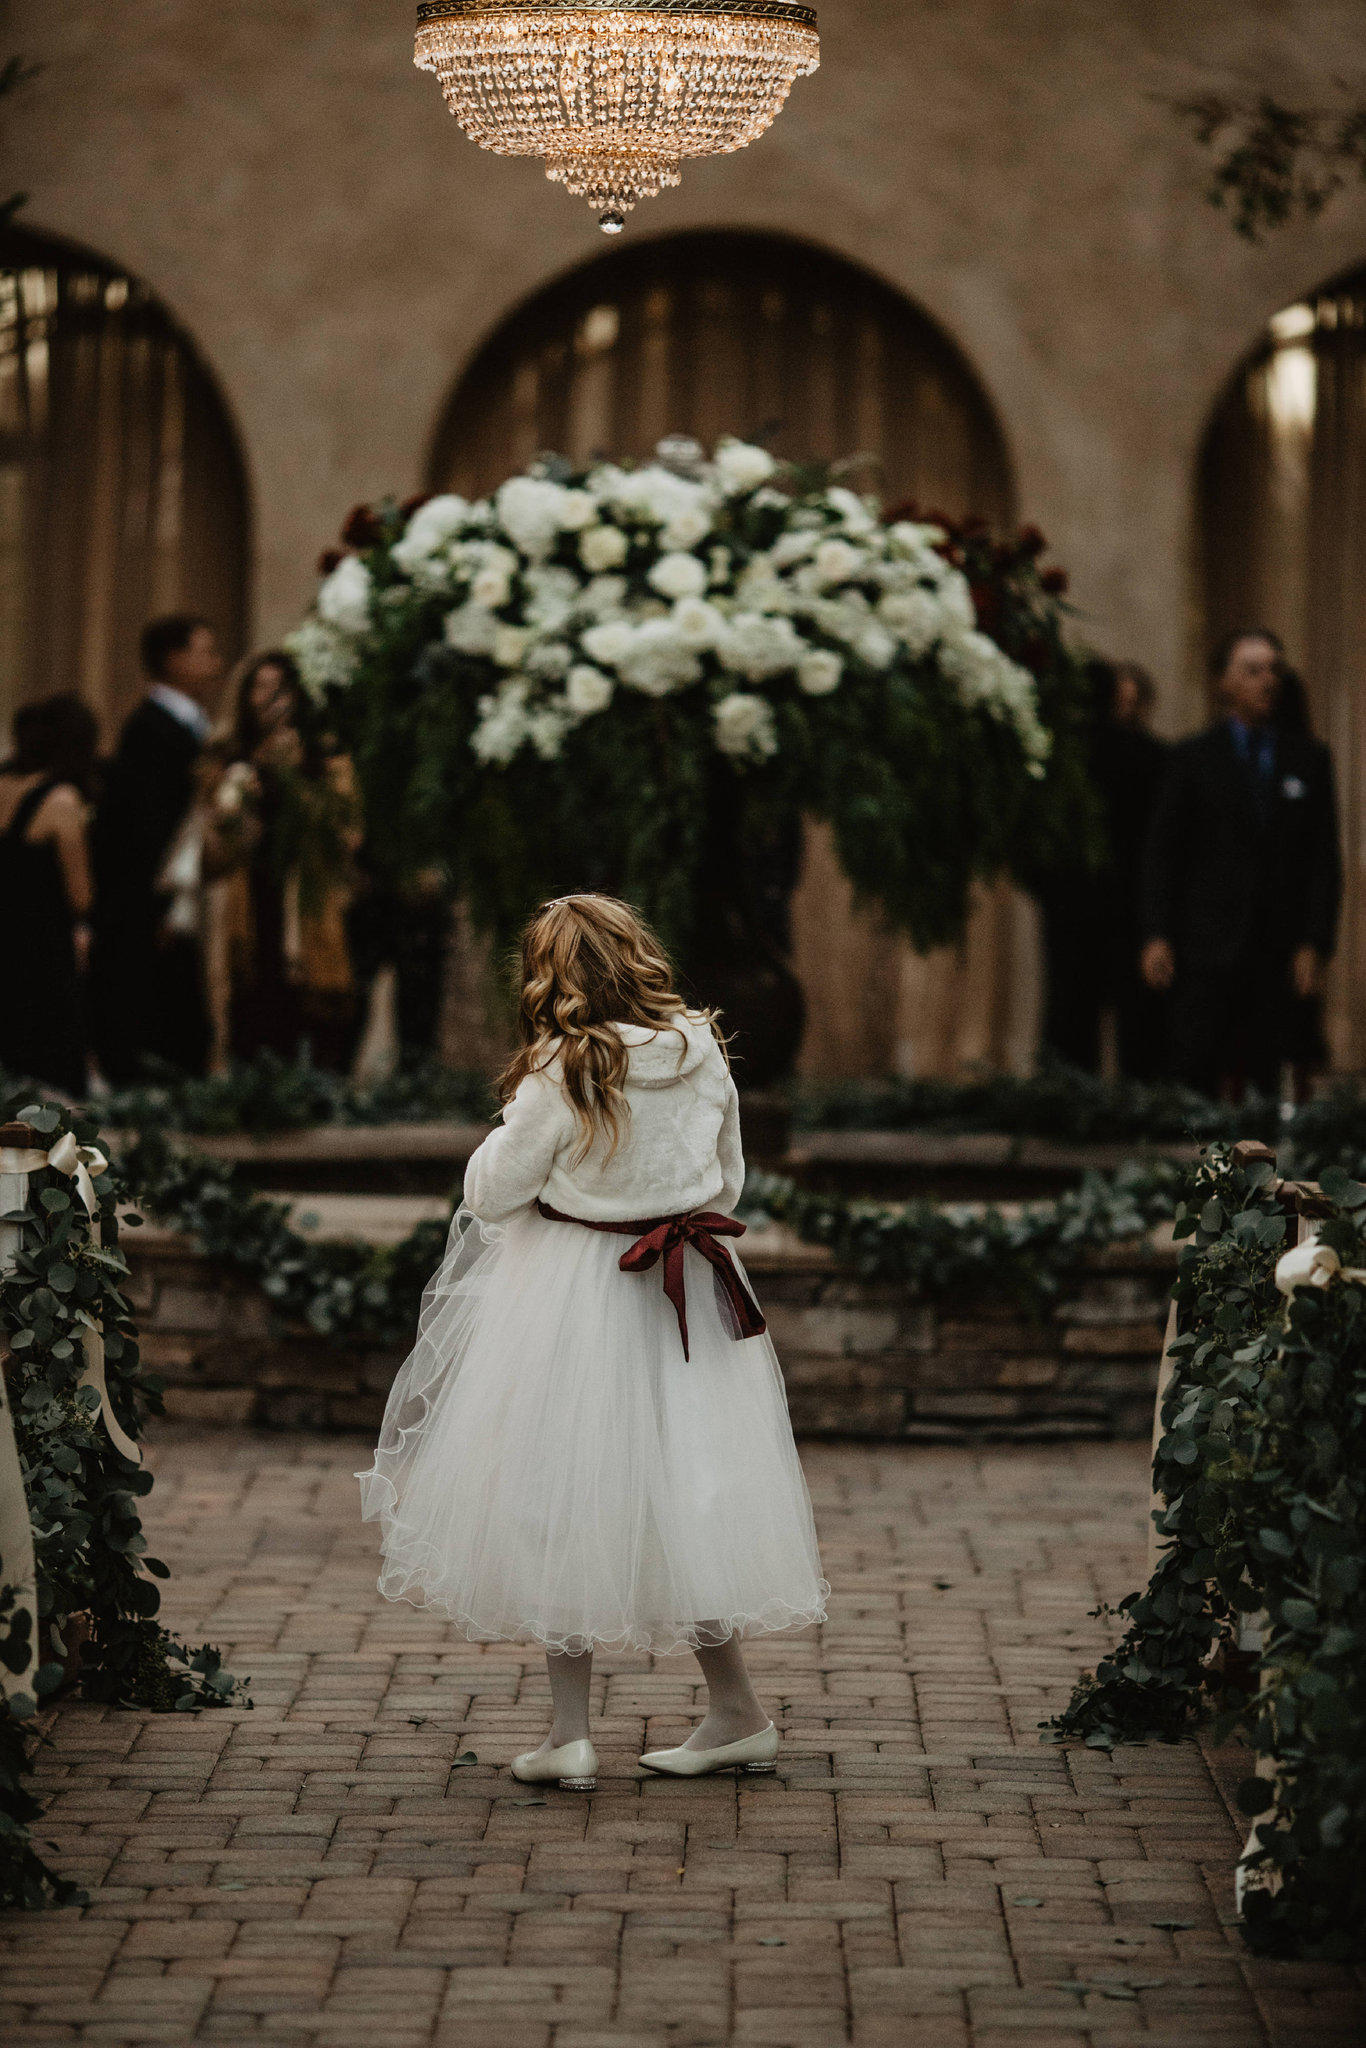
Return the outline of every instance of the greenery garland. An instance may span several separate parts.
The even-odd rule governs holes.
[[[141,1370],[135,1326],[122,1287],[128,1269],[119,1241],[119,1176],[112,1172],[101,1184],[104,1243],[97,1243],[84,1207],[63,1175],[46,1168],[30,1176],[28,1205],[4,1219],[21,1227],[15,1264],[0,1280],[0,1346],[6,1354],[6,1385],[33,1530],[40,1625],[60,1652],[58,1631],[68,1616],[88,1616],[89,1633],[81,1648],[76,1676],[83,1697],[110,1704],[181,1711],[248,1701],[212,1646],[187,1649],[157,1620],[165,1564],[148,1554],[137,1504],[151,1489],[152,1475],[120,1454],[107,1434],[94,1388],[80,1385],[83,1330],[94,1323],[103,1330],[107,1383],[115,1414],[134,1439],[144,1415],[161,1412],[160,1381]],[[34,1904],[45,1894],[69,1896],[24,1845],[33,1805],[23,1783],[28,1721],[39,1702],[69,1677],[63,1653],[37,1665],[31,1694],[15,1694],[0,1711],[0,1902]],[[10,1102],[3,1113],[32,1125],[48,1148],[68,1130],[86,1146],[97,1138],[94,1124],[46,1104]],[[23,1670],[26,1657],[12,1600],[0,1595],[4,1658],[10,1670]]]
[[[1155,1464],[1163,1554],[1147,1588],[1119,1604],[1128,1626],[1119,1646],[1080,1685],[1053,1729],[1101,1748],[1154,1737],[1174,1741],[1217,1701],[1216,1740],[1241,1732],[1275,1775],[1249,1777],[1238,1790],[1247,1814],[1265,1816],[1244,1902],[1246,1938],[1260,1952],[1346,1959],[1359,1955],[1366,1915],[1366,1460],[1366,1286],[1339,1278],[1298,1288],[1286,1304],[1276,1287],[1276,1266],[1291,1231],[1270,1164],[1243,1164],[1222,1148],[1201,1168],[1177,1226],[1185,1239],[1175,1291],[1180,1329]],[[1317,1233],[1346,1268],[1366,1262],[1366,1187],[1329,1168],[1322,1185],[1333,1206]],[[1216,1647],[1235,1647],[1239,1615],[1266,1616],[1257,1693],[1242,1697],[1223,1692]]]

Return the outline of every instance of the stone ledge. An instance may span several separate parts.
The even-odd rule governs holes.
[[[774,1225],[745,1239],[746,1263],[771,1322],[799,1435],[893,1441],[1147,1436],[1175,1250],[1142,1242],[1080,1262],[1064,1302],[1039,1318],[1003,1304],[929,1304],[888,1282],[862,1282],[825,1251]],[[407,1346],[331,1340],[303,1328],[277,1326],[260,1291],[174,1234],[149,1227],[126,1238],[147,1363],[165,1379],[167,1411],[185,1420],[296,1428],[371,1430],[379,1423],[389,1387]],[[373,1203],[374,1197],[334,1197],[331,1201]]]

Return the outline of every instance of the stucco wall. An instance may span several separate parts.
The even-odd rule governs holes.
[[[1200,200],[1203,160],[1158,100],[1212,87],[1265,86],[1314,99],[1362,69],[1362,0],[830,0],[821,8],[825,63],[760,145],[687,171],[682,189],[640,208],[628,235],[722,224],[802,233],[868,265],[921,303],[964,347],[1000,411],[1016,465],[1022,509],[1047,529],[1096,640],[1150,662],[1164,682],[1164,721],[1183,724],[1197,705],[1186,667],[1189,488],[1198,435],[1219,385],[1272,310],[1366,254],[1366,193],[1339,199],[1322,220],[1249,249]],[[46,67],[5,114],[3,177],[30,190],[30,223],[80,240],[142,274],[191,331],[216,371],[240,426],[255,492],[257,629],[273,633],[306,601],[316,551],[353,500],[417,485],[444,394],[487,332],[521,297],[603,246],[586,208],[545,183],[537,165],[493,159],[465,142],[445,112],[435,82],[411,69],[410,9],[398,0],[240,0],[220,10],[197,0],[14,0],[6,41]]]

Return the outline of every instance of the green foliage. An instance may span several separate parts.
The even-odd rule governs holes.
[[[1366,183],[1366,105],[1345,105],[1336,109],[1291,107],[1266,94],[1250,100],[1232,100],[1213,94],[1177,103],[1174,111],[1189,125],[1199,145],[1218,152],[1206,195],[1211,205],[1231,211],[1236,231],[1251,242],[1297,218],[1314,218],[1349,181]]]
[[[1282,1129],[1278,1106],[1270,1101],[1247,1102],[1236,1110],[1176,1083],[1108,1082],[1083,1071],[1056,1063],[1027,1078],[991,1072],[971,1081],[896,1078],[796,1084],[793,1121],[799,1129],[921,1130],[948,1133],[987,1132],[1081,1143],[1130,1141],[1149,1144],[1240,1135],[1278,1136]]]
[[[1351,1280],[1298,1289],[1286,1307],[1274,1284],[1275,1265],[1293,1230],[1267,1165],[1242,1168],[1218,1150],[1202,1168],[1177,1224],[1186,1239],[1175,1291],[1180,1329],[1155,1464],[1163,1554],[1147,1588],[1120,1603],[1128,1625],[1121,1643],[1079,1687],[1055,1729],[1100,1748],[1154,1736],[1175,1740],[1214,1702],[1219,1687],[1211,1652],[1233,1641],[1239,1614],[1265,1614],[1260,1691],[1252,1698],[1223,1698],[1217,1736],[1241,1732],[1276,1774],[1248,1779],[1239,1792],[1244,1812],[1265,1815],[1245,1903],[1246,1937],[1261,1952],[1345,1958],[1358,1954],[1366,1919],[1366,1866],[1359,1853],[1366,1822],[1366,1287]],[[1366,1262],[1366,1188],[1330,1168],[1322,1181],[1336,1207],[1319,1234],[1353,1268]]]
[[[0,1279],[0,1341],[9,1353],[6,1383],[33,1531],[39,1620],[56,1639],[66,1616],[86,1614],[92,1631],[79,1659],[79,1685],[86,1698],[113,1704],[185,1711],[241,1701],[241,1690],[210,1645],[187,1651],[156,1619],[166,1566],[148,1554],[137,1502],[151,1489],[151,1475],[118,1452],[103,1425],[96,1390],[79,1384],[83,1367],[82,1332],[96,1325],[104,1331],[107,1382],[115,1414],[134,1439],[143,1414],[160,1410],[158,1384],[140,1366],[137,1336],[121,1285],[128,1271],[119,1239],[117,1175],[101,1179],[105,1243],[97,1243],[70,1179],[46,1169],[30,1177],[28,1206],[4,1219],[21,1227],[14,1267]],[[0,1713],[0,1898],[37,1904],[47,1881],[24,1845],[33,1807],[23,1787],[25,1702],[22,1695]],[[49,1147],[69,1128],[84,1145],[95,1142],[95,1126],[48,1105],[10,1101],[3,1112],[32,1124]],[[33,1684],[39,1698],[62,1680],[62,1663],[40,1664]],[[11,1613],[3,1642],[22,1669],[17,1615]]]
[[[409,1121],[486,1121],[496,1107],[490,1086],[482,1075],[452,1071],[431,1062],[401,1070],[389,1079],[359,1089],[343,1077],[315,1066],[305,1054],[291,1060],[271,1051],[262,1051],[249,1061],[237,1061],[226,1073],[207,1078],[173,1077],[161,1083],[116,1090],[101,1101],[101,1117],[107,1128],[141,1131],[168,1130],[210,1135],[237,1133],[267,1134],[330,1125],[370,1126]]]
[[[828,1247],[868,1279],[891,1280],[924,1297],[1006,1298],[1040,1310],[1053,1300],[1083,1254],[1106,1245],[1140,1238],[1170,1216],[1181,1180],[1180,1169],[1159,1160],[1150,1165],[1130,1164],[1113,1175],[1088,1174],[1080,1187],[1055,1199],[1008,1210],[923,1200],[891,1205],[810,1192],[785,1179],[753,1174],[746,1183],[745,1207],[787,1224],[804,1240]]]

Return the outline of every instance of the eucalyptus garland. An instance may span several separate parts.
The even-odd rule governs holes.
[[[1332,1167],[1321,1178],[1333,1210],[1317,1227],[1316,1279],[1283,1299],[1275,1274],[1292,1229],[1272,1166],[1218,1150],[1201,1169],[1177,1226],[1186,1239],[1175,1290],[1180,1329],[1155,1464],[1163,1554],[1148,1586],[1120,1603],[1128,1626],[1120,1644],[1081,1684],[1054,1727],[1061,1736],[1104,1748],[1148,1738],[1177,1739],[1216,1705],[1215,1739],[1241,1733],[1270,1768],[1238,1789],[1243,1811],[1263,1818],[1243,1900],[1246,1937],[1261,1952],[1343,1958],[1359,1955],[1366,1923],[1366,1483],[1366,1283],[1340,1274],[1366,1267],[1366,1187]],[[1219,1650],[1235,1647],[1239,1616],[1265,1616],[1256,1694],[1223,1691]]]
[[[637,903],[690,965],[709,935],[718,887],[734,898],[755,852],[788,841],[804,812],[829,820],[842,864],[858,890],[925,947],[959,935],[975,880],[1009,866],[1022,875],[1083,856],[1096,822],[1080,736],[1091,697],[1083,667],[1065,645],[1057,575],[1039,571],[1037,533],[995,547],[984,529],[891,518],[823,471],[780,466],[765,450],[729,440],[712,453],[675,437],[637,469],[604,462],[582,469],[550,456],[476,503],[453,495],[353,511],[309,617],[288,643],[359,775],[367,817],[386,821],[370,860],[394,879],[443,866],[481,927],[506,943],[538,900],[571,888],[604,887]]]
[[[94,1324],[103,1331],[106,1377],[113,1409],[124,1430],[136,1440],[143,1415],[161,1411],[160,1382],[140,1366],[136,1328],[122,1286],[128,1270],[119,1239],[117,1174],[102,1180],[103,1244],[66,1176],[46,1168],[29,1177],[29,1205],[4,1219],[21,1229],[15,1263],[0,1279],[0,1347],[6,1355],[5,1381],[33,1532],[41,1648],[51,1648],[34,1671],[32,1693],[11,1696],[0,1717],[0,1897],[31,1904],[46,1882],[23,1845],[32,1804],[22,1785],[27,1718],[69,1675],[63,1633],[69,1617],[85,1616],[88,1627],[74,1677],[84,1698],[124,1706],[184,1711],[248,1701],[212,1646],[186,1649],[157,1619],[166,1565],[149,1554],[137,1504],[153,1485],[150,1473],[121,1454],[107,1434],[96,1389],[82,1383],[82,1332]],[[49,1148],[68,1130],[84,1145],[94,1145],[97,1127],[47,1104],[10,1102],[4,1113],[30,1124]],[[0,1652],[10,1670],[22,1671],[27,1660],[11,1603]]]

